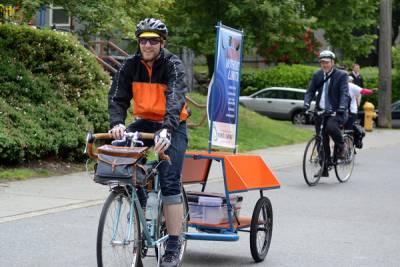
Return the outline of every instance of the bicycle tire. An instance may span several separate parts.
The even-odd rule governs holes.
[[[303,157],[303,175],[306,183],[310,186],[315,186],[319,181],[326,163],[325,162],[323,150],[323,146],[318,138],[314,136],[314,137],[310,139],[306,146]]]
[[[255,262],[260,262],[264,260],[268,252],[270,245],[272,236],[273,222],[273,215],[272,206],[270,200],[266,197],[261,197],[257,202],[253,212],[251,221],[250,230],[250,248],[251,254]],[[260,215],[262,216],[260,219]]]
[[[163,209],[162,204],[160,199],[160,208],[158,216],[156,232],[157,234],[155,239],[159,239],[166,235],[167,233],[166,225],[165,220],[163,213]],[[184,216],[182,224],[182,233],[184,233],[188,231],[189,214],[189,209],[185,190],[182,186],[183,208],[183,212]],[[187,245],[187,241],[184,237],[181,241],[181,248],[179,258],[179,262],[180,262],[178,266],[181,266],[183,261]],[[158,249],[159,248],[155,247],[155,252],[157,260],[158,260],[158,256],[159,254]],[[162,249],[162,251],[165,251],[165,244],[164,242]]]
[[[141,261],[140,258],[140,225],[136,206],[134,206],[134,210],[132,216],[132,227],[131,236],[126,240],[130,217],[130,208],[131,204],[130,199],[123,188],[117,189],[112,191],[104,203],[100,217],[98,229],[96,246],[97,262],[99,267],[114,266],[138,266]],[[115,237],[113,242],[113,236]]]
[[[349,135],[344,135],[343,137],[346,145],[346,155],[344,160],[337,160],[336,164],[335,165],[335,173],[337,178],[339,182],[343,183],[348,181],[350,179],[352,172],[354,168],[355,155],[355,151],[353,138]]]

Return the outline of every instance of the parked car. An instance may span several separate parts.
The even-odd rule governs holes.
[[[400,124],[400,100],[399,100],[397,101],[396,101],[391,104],[392,122],[394,124]],[[358,113],[358,118],[360,125],[364,126],[364,112],[362,108],[363,107],[360,107]],[[375,124],[377,124],[378,118],[377,116],[374,120]],[[379,111],[377,110],[374,111],[377,113],[378,117],[379,115]]]
[[[261,90],[249,96],[239,96],[239,102],[247,108],[274,119],[291,120],[295,124],[305,124],[310,122],[311,118],[303,112],[305,89],[290,88],[284,87],[269,87]],[[313,101],[311,109],[314,108],[315,103]]]

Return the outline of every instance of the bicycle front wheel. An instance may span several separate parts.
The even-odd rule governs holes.
[[[352,137],[348,135],[344,135],[345,150],[346,149],[345,159],[341,160],[338,159],[335,165],[335,170],[336,176],[339,182],[343,183],[348,181],[352,173],[354,166],[355,154],[355,150]]]
[[[314,136],[307,144],[304,152],[303,161],[303,175],[306,183],[310,186],[314,186],[319,182],[325,163],[323,152],[323,147],[319,139]]]
[[[136,205],[131,212],[131,198],[127,196],[125,191],[122,187],[121,190],[113,190],[107,199],[103,207],[100,218],[97,237],[97,262],[99,267],[116,266],[137,266],[140,258],[140,225]]]

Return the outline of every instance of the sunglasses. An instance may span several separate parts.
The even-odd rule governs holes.
[[[139,42],[141,45],[146,45],[148,41],[150,44],[151,45],[156,45],[160,43],[161,41],[161,39],[159,38],[141,38],[140,37]]]

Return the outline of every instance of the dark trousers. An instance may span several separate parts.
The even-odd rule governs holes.
[[[346,123],[345,122],[345,127],[343,127],[347,130],[353,130],[353,126],[354,124],[357,119],[357,113],[351,113],[350,112],[349,117]]]
[[[171,165],[167,162],[161,163],[158,169],[162,196],[164,204],[176,204],[182,202],[181,185],[181,172],[183,164],[184,156],[188,144],[186,122],[181,122],[177,129],[171,133],[171,144],[165,153],[170,157]],[[138,120],[128,126],[127,131],[132,132],[136,131],[153,133],[161,129],[161,123],[144,120]],[[152,140],[146,140],[144,146],[154,146],[154,141]]]
[[[323,134],[323,138],[324,142],[323,141],[324,149],[325,153],[329,160],[331,153],[329,143],[329,136],[333,139],[336,149],[343,149],[344,145],[344,142],[341,130],[340,129],[344,124],[347,118],[346,114],[341,115],[329,116],[324,115],[315,117],[315,125],[316,133],[318,134],[321,128],[320,127],[323,120],[323,116],[325,116],[324,130]]]

